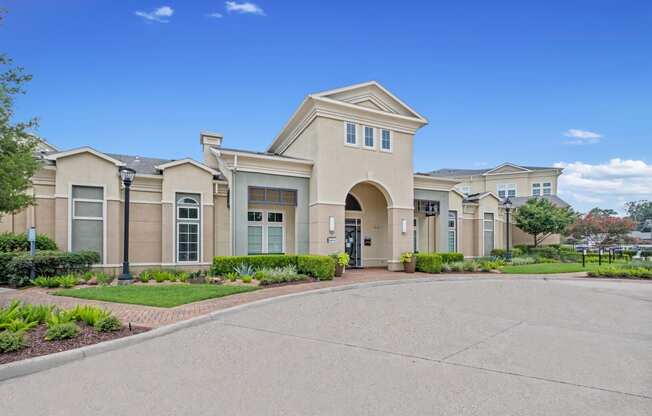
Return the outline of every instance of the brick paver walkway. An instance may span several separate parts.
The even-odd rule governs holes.
[[[0,292],[0,305],[7,305],[11,300],[16,299],[35,304],[54,304],[64,308],[70,308],[76,305],[92,304],[107,308],[124,322],[130,322],[135,325],[150,327],[157,327],[203,315],[215,311],[259,300],[288,294],[308,291],[316,289],[341,286],[359,283],[379,281],[396,280],[423,277],[439,277],[443,279],[476,277],[480,278],[517,277],[516,275],[499,275],[491,273],[466,274],[450,274],[436,275],[421,273],[408,274],[400,272],[391,272],[384,269],[348,270],[342,277],[329,281],[314,282],[272,287],[252,292],[243,293],[220,298],[206,300],[171,308],[165,308],[115,303],[56,296],[47,293],[53,289],[34,288],[12,291]]]

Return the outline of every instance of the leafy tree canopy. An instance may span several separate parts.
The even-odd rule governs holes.
[[[548,200],[543,198],[531,198],[527,203],[515,210],[514,218],[516,225],[522,230],[533,236],[534,246],[538,246],[544,239],[553,234],[561,234],[575,219],[577,215],[570,207],[562,208],[555,205]]]
[[[646,231],[647,228],[652,228],[652,201],[642,200],[625,203],[625,207],[627,212],[629,216],[637,225],[637,229],[641,231]]]
[[[603,246],[623,243],[627,241],[629,232],[635,229],[636,224],[631,219],[605,215],[596,215],[591,212],[579,218],[569,227],[568,232],[571,236],[579,240],[585,241],[590,244],[594,244],[599,246]]]
[[[27,131],[37,126],[37,121],[33,119],[23,122],[13,122],[14,111],[13,107],[15,96],[24,93],[23,84],[31,80],[31,75],[25,74],[23,68],[14,66],[12,60],[4,54],[0,54],[0,214],[15,212],[33,203],[34,199],[27,192],[31,185],[30,179],[38,168],[40,163],[34,156],[34,151],[37,144],[37,139]],[[0,9],[0,24],[3,17],[4,12]]]

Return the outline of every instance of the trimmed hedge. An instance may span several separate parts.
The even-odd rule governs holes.
[[[442,259],[442,263],[450,263],[464,261],[464,256],[462,253],[454,252],[444,252],[440,253],[435,253],[440,255]]]
[[[5,284],[9,282],[9,276],[8,265],[11,260],[20,253],[0,253],[0,284]]]
[[[588,275],[592,277],[611,277],[634,278],[641,278],[648,279],[652,278],[652,270],[647,268],[641,267],[627,267],[603,266],[588,272]]]
[[[0,235],[0,253],[20,252],[30,251],[30,244],[27,238],[27,234],[25,233],[18,234],[6,232],[1,234]],[[36,250],[57,250],[56,243],[46,235],[41,234],[37,234],[36,239]]]
[[[299,255],[297,258],[297,270],[299,274],[305,274],[316,278],[320,280],[331,280],[334,276],[336,263],[334,259],[329,256],[315,255]]]
[[[421,272],[432,273],[441,273],[442,269],[442,256],[437,253],[415,253],[416,261],[416,270]]]
[[[297,255],[251,255],[249,256],[218,256],[214,257],[211,271],[213,275],[225,275],[226,273],[233,272],[234,268],[242,264],[250,265],[255,269],[263,268],[267,267],[271,268],[284,267],[288,265],[293,265],[297,266]]]
[[[69,274],[74,273],[82,273],[90,270],[92,265],[100,262],[100,255],[93,251],[66,252],[54,251],[39,251],[33,257],[28,253],[21,253],[16,255],[10,260],[6,266],[6,272],[9,277],[9,283],[15,286],[23,286],[28,284],[32,267],[34,267],[36,276],[52,276]]]
[[[296,267],[299,274],[305,274],[321,280],[329,280],[333,278],[335,271],[335,260],[328,256],[314,255],[252,255],[248,256],[220,256],[214,257],[211,272],[214,275],[224,275],[234,271],[234,268],[242,264],[251,266],[256,270],[262,268],[278,268],[293,265]]]

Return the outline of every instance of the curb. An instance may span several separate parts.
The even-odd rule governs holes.
[[[480,279],[472,275],[457,275],[457,277],[422,277],[397,280],[390,280],[371,282],[357,283],[288,294],[259,300],[216,311],[200,316],[161,327],[142,333],[96,344],[75,349],[0,365],[0,382],[40,372],[54,368],[89,357],[139,344],[143,342],[216,320],[223,316],[227,316],[242,310],[285,301],[297,297],[340,292],[364,288],[399,285],[438,282],[491,281],[506,279],[498,275]],[[508,276],[514,278],[526,278],[523,280],[542,280],[540,277],[513,274]],[[574,280],[578,278],[569,276],[566,278],[558,275],[543,280]],[[608,280],[603,278],[594,278],[599,281]]]

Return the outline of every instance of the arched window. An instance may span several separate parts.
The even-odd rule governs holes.
[[[199,195],[177,194],[176,243],[177,247],[177,262],[199,262],[200,250],[201,221],[200,210]]]
[[[349,193],[346,198],[345,205],[345,210],[352,211],[362,211],[361,206],[359,202],[353,195]]]

